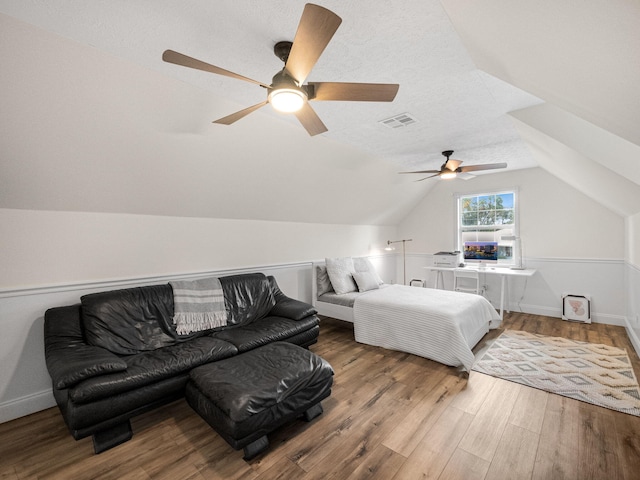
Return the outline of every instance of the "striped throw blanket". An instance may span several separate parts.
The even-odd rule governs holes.
[[[173,290],[174,302],[174,313],[173,322],[179,335],[183,335],[227,325],[227,316],[222,287],[219,279],[215,277],[209,277],[195,280],[183,281],[173,281],[169,282]]]

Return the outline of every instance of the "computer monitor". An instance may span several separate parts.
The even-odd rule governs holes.
[[[464,249],[463,254],[465,263],[471,263],[484,264],[488,263],[493,264],[498,262],[498,242],[487,242],[476,241],[472,242],[464,242]]]

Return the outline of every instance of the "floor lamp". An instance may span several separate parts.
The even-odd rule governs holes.
[[[402,243],[403,266],[403,285],[406,285],[406,253],[405,246],[406,242],[409,242],[413,240],[411,239],[405,239],[401,240],[391,241],[389,239],[387,242],[387,247],[385,247],[385,250],[394,250],[394,248],[391,244],[403,242]]]

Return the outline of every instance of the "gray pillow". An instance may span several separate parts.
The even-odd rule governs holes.
[[[379,284],[374,276],[371,272],[357,272],[352,275],[358,287],[359,292],[363,292],[379,288]]]
[[[328,275],[326,266],[316,266],[316,277],[317,295],[318,297],[326,293],[331,292],[334,290]]]
[[[378,274],[373,264],[369,258],[363,257],[357,257],[353,258],[354,266],[356,272],[367,272],[371,273],[379,285],[384,283],[382,279]]]
[[[328,275],[332,285],[336,293],[341,294],[352,292],[358,290],[352,276],[355,271],[352,257],[343,257],[341,258],[326,258],[325,261]]]

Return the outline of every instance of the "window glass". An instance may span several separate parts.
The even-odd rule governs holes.
[[[471,195],[458,196],[458,217],[457,221],[458,229],[458,249],[462,250],[465,242],[498,242],[498,263],[509,265],[514,263],[515,248],[514,240],[507,240],[502,237],[517,237],[516,212],[516,192],[512,191],[505,192],[494,192]]]

